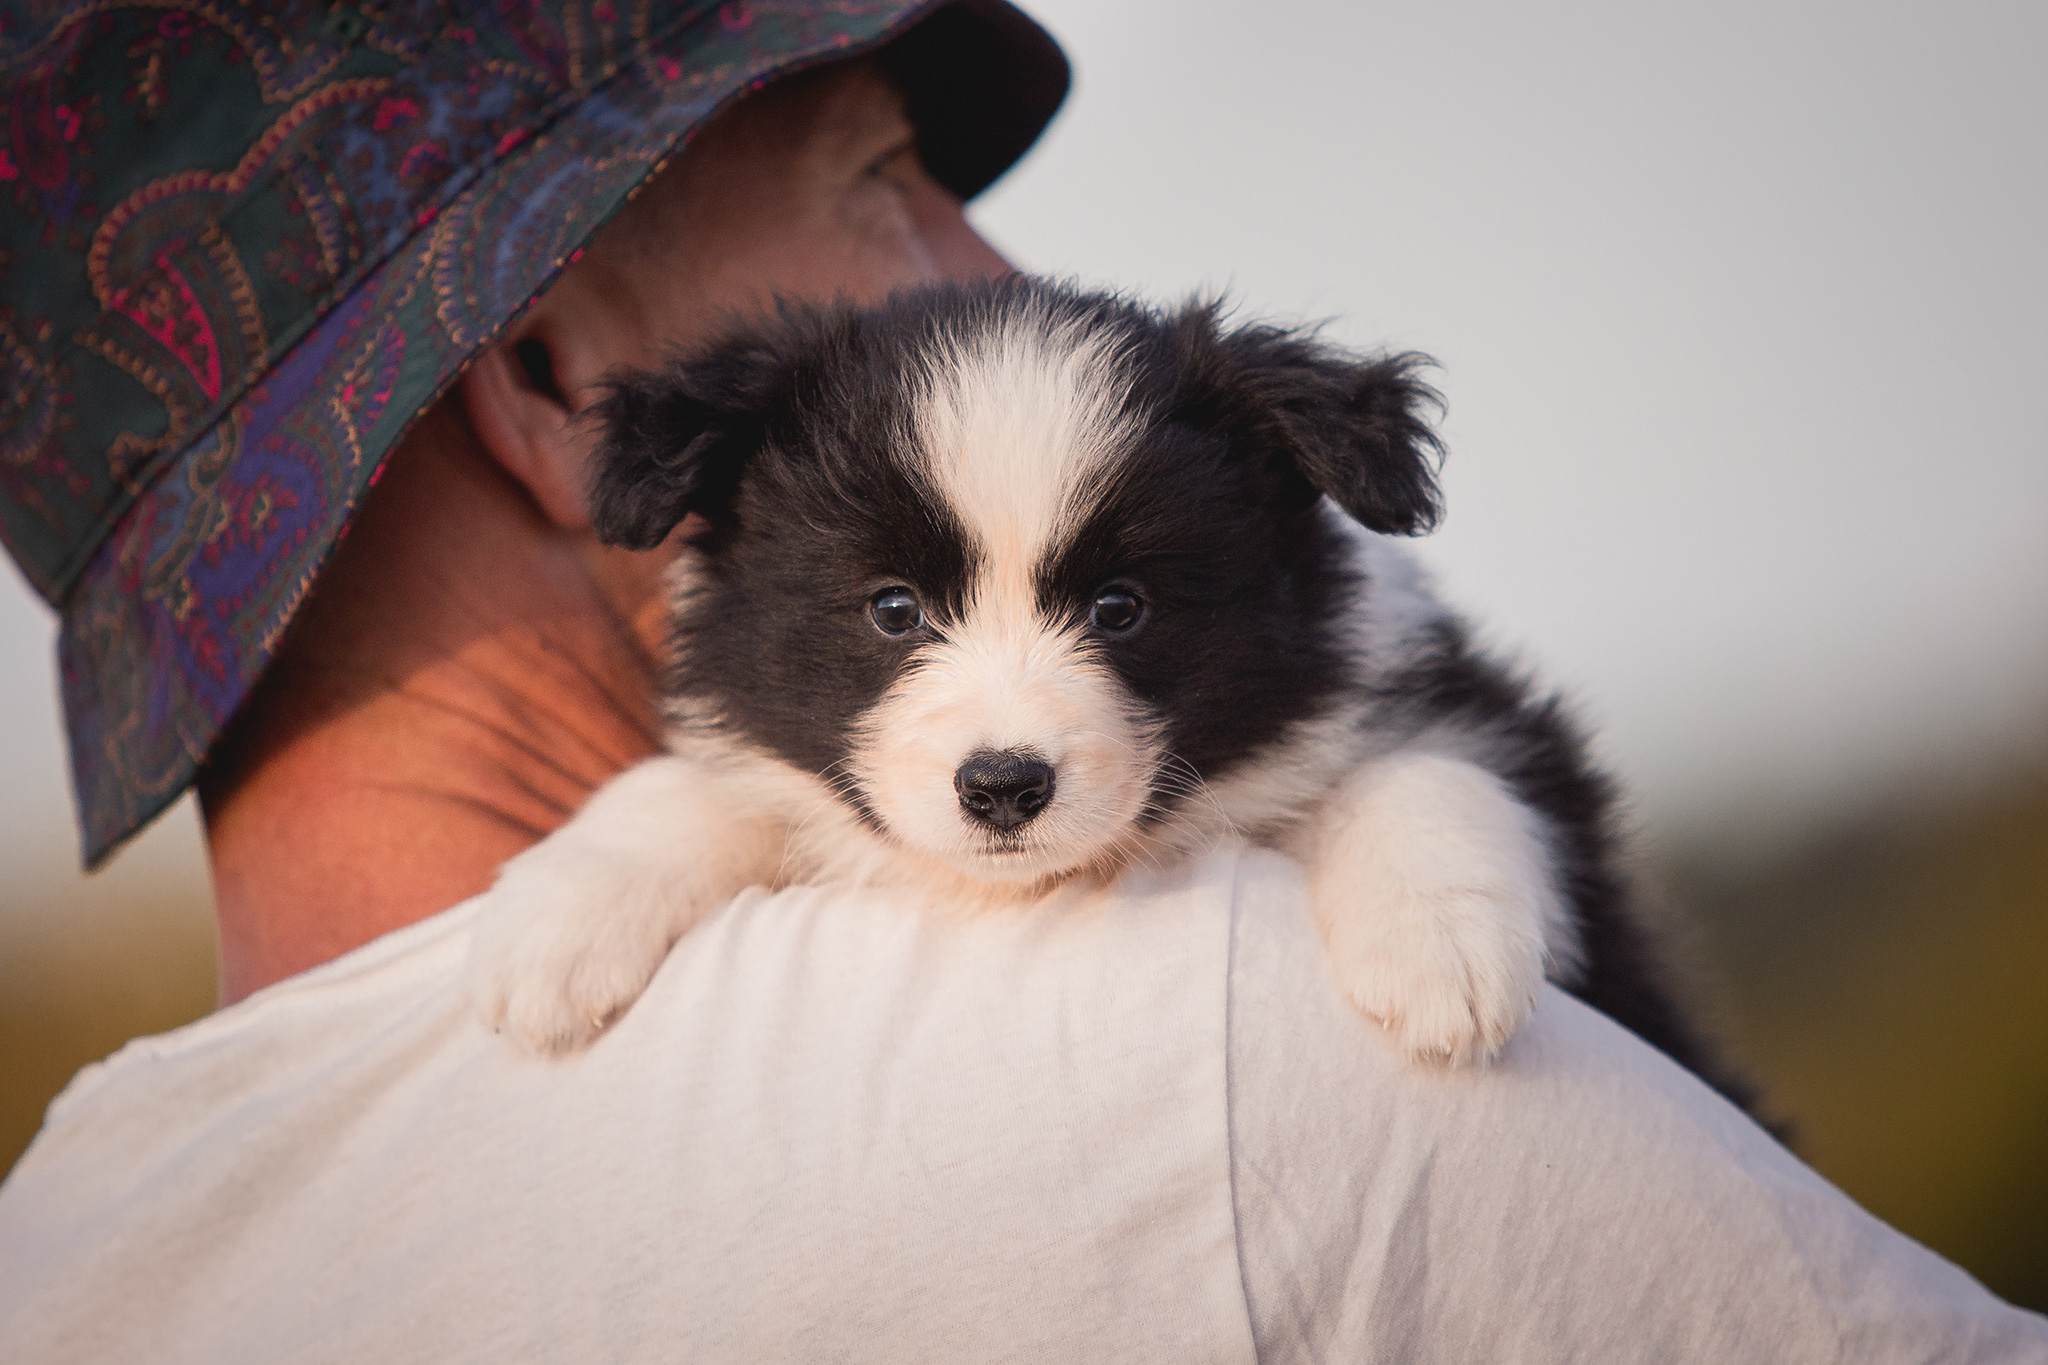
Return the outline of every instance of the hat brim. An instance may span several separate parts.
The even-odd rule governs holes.
[[[903,89],[931,173],[964,199],[984,189],[1034,143],[1067,92],[1067,65],[1050,36],[1001,0],[821,7],[792,0],[759,0],[751,6],[713,6],[666,41],[654,44],[534,136],[511,148],[369,275],[136,497],[81,573],[61,612],[59,659],[85,864],[95,867],[178,797],[267,665],[295,611],[406,429],[450,387],[474,353],[538,296],[614,213],[723,105],[793,71],[878,50]],[[761,41],[761,24],[775,24],[774,42]]]

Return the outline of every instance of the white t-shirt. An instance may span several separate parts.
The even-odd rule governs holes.
[[[472,908],[451,910],[80,1073],[0,1193],[0,1361],[873,1361],[2048,1361],[2048,1320],[2002,1305],[1962,1272],[1870,1218],[1694,1080],[1610,1023],[1554,991],[1497,1065],[1456,1072],[1414,1068],[1338,999],[1292,866],[1263,852],[1230,852],[1022,914],[944,920],[843,888],[747,894],[680,943],[639,1005],[587,1053],[562,1063],[528,1059],[471,1021],[458,989]]]

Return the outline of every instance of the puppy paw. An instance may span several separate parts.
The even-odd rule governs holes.
[[[541,1055],[564,1055],[586,1046],[641,995],[680,932],[652,889],[622,874],[617,860],[556,847],[546,841],[507,864],[480,910],[467,968],[468,997],[481,1021],[525,1049]]]
[[[1453,1064],[1491,1058],[1530,1016],[1544,977],[1547,927],[1562,923],[1551,867],[1533,814],[1516,802],[1492,775],[1462,760],[1399,754],[1362,770],[1338,797],[1311,865],[1315,910],[1342,989],[1360,1011],[1380,1023],[1411,1059]]]
[[[1341,988],[1357,1009],[1380,1024],[1412,1059],[1456,1065],[1492,1057],[1529,1018],[1543,978],[1541,938],[1528,930],[1535,918],[1527,905],[1483,887],[1448,885],[1430,891],[1414,890],[1398,904],[1363,896],[1356,904],[1326,911],[1326,935]]]

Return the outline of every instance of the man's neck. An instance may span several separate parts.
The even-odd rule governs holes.
[[[215,880],[224,1004],[483,891],[502,863],[562,823],[600,783],[659,745],[654,695],[662,626],[658,556],[629,556],[548,526],[518,488],[482,454],[460,418],[443,405],[398,450],[377,490],[200,785]]]

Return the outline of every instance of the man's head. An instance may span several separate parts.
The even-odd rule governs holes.
[[[63,613],[60,654],[87,859],[97,861],[183,790],[274,654],[361,507],[404,433],[491,411],[484,448],[550,514],[573,522],[546,424],[576,406],[586,376],[700,305],[738,306],[754,288],[862,288],[887,223],[881,195],[814,193],[893,98],[932,182],[959,199],[986,185],[1029,144],[1064,92],[1065,67],[1043,32],[999,0],[758,0],[720,4],[633,0],[591,8],[542,0],[513,16],[479,0],[388,7],[117,4],[0,14],[0,92],[7,96],[0,269],[0,533],[33,584]],[[817,164],[779,163],[780,211],[729,213],[666,186],[692,177],[711,194],[792,146],[795,137]],[[492,404],[487,372],[452,407],[441,398],[508,326],[518,333],[507,393],[548,398],[540,407]],[[722,172],[678,151],[719,114],[733,127]],[[625,205],[616,239],[661,268],[629,268],[591,239]],[[563,279],[554,303],[526,309],[568,267],[595,260],[583,283]],[[920,230],[926,267],[947,256],[946,232]],[[901,210],[931,223],[935,200],[908,195]],[[821,74],[866,52],[861,73]],[[843,214],[831,233],[808,212]]]

